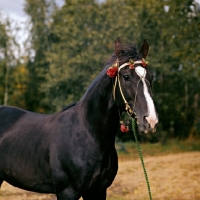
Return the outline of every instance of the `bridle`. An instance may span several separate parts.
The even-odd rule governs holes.
[[[130,61],[123,64],[119,66],[119,60],[117,60],[116,66],[118,67],[117,74],[115,78],[115,80],[113,88],[113,97],[115,101],[116,99],[116,95],[115,97],[117,83],[118,83],[120,92],[125,105],[125,109],[129,115],[131,115],[135,112],[134,111],[137,95],[138,87],[139,83],[142,79],[143,77],[146,80],[145,78],[146,72],[145,70],[145,74],[141,75],[136,71],[136,68],[135,70],[137,74],[140,78],[137,83],[136,94],[135,94],[133,110],[132,110],[130,106],[125,98],[124,94],[122,90],[119,76],[120,72],[121,69],[127,66],[129,66],[130,69],[134,69],[136,64],[143,65],[141,66],[146,67],[148,63],[148,62],[144,60],[146,59],[141,59],[143,60],[134,61],[130,60]]]

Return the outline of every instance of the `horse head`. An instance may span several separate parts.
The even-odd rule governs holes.
[[[115,60],[112,66],[111,65],[107,71],[107,74],[114,79],[113,94],[114,99],[120,111],[126,110],[131,116],[137,119],[138,128],[141,132],[146,133],[156,132],[156,126],[158,122],[158,118],[152,97],[151,87],[151,83],[153,79],[153,76],[149,68],[148,63],[145,59],[147,57],[149,49],[149,44],[145,38],[143,42],[139,51],[137,51],[136,47],[131,45],[123,45],[118,37],[115,43]]]

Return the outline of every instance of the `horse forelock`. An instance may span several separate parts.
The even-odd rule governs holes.
[[[130,44],[122,44],[122,50],[119,58],[117,59],[119,59],[119,63],[120,65],[124,63],[129,61],[131,59],[135,61],[137,60],[141,60],[142,58],[142,56],[137,49],[138,48],[134,45]],[[108,67],[114,63],[116,62],[117,58],[117,57],[114,52],[114,54],[111,57],[106,65]]]

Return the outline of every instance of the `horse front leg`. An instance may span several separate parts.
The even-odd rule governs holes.
[[[56,194],[57,198],[57,200],[79,200],[80,196],[78,192],[77,192],[71,188],[65,188],[64,190]]]
[[[99,190],[95,190],[89,191],[82,195],[83,199],[86,200],[106,200],[106,189],[103,189]]]

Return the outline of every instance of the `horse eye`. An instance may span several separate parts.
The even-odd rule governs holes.
[[[128,75],[124,75],[123,77],[125,81],[129,81],[130,79]]]

